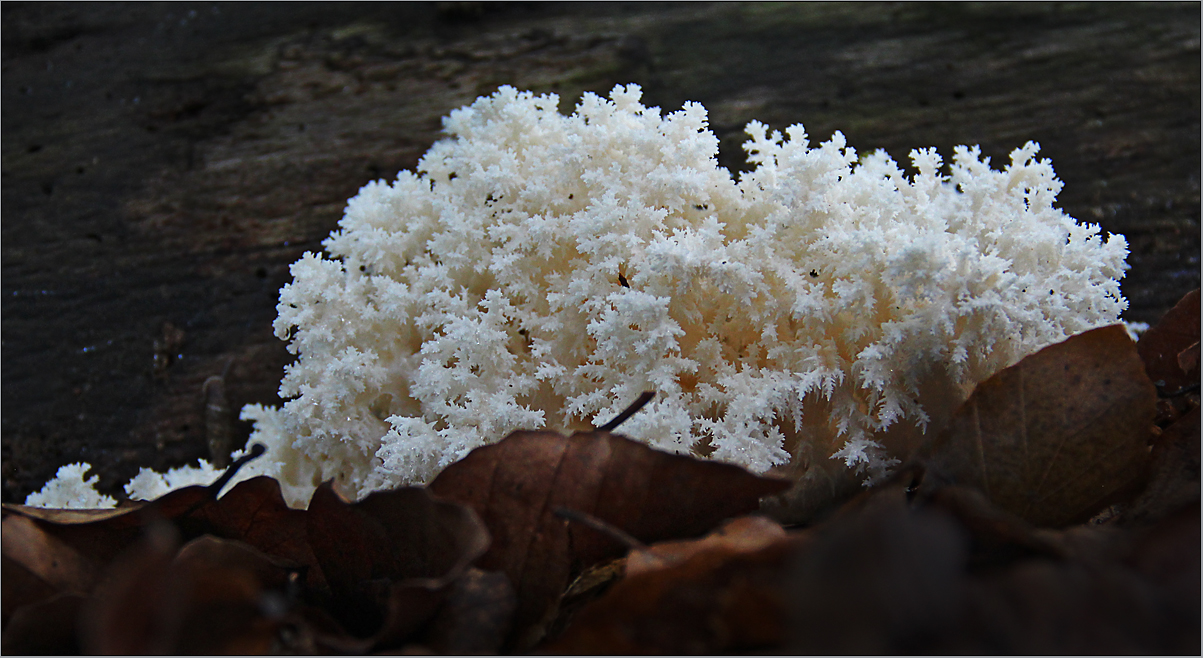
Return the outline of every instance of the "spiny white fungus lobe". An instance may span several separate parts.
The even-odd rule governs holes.
[[[800,124],[780,134],[752,121],[745,146],[753,171],[735,177],[717,164],[717,143],[702,106],[693,102],[668,115],[642,105],[638,86],[616,87],[606,99],[587,93],[569,117],[557,112],[558,98],[505,88],[451,113],[444,123],[448,138],[433,145],[414,171],[365,185],[349,202],[339,228],[323,243],[327,255],[307,253],[290,268],[294,280],[281,290],[275,332],[297,357],[281,381],[282,408],[247,406],[242,416],[257,423],[251,439],[269,449],[239,477],[263,473],[279,478],[292,505],[304,505],[316,484],[331,477],[351,497],[398,485],[423,483],[473,449],[520,429],[576,430],[606,423],[647,389],[657,398],[620,427],[622,433],[660,449],[704,455],[762,472],[805,455],[834,456],[870,476],[882,475],[899,456],[892,436],[939,424],[976,383],[1036,350],[1076,333],[1117,321],[1126,304],[1119,289],[1128,248],[1122,235],[1101,236],[1098,226],[1078,223],[1053,205],[1061,185],[1033,142],[1015,150],[1003,170],[992,169],[977,148],[957,147],[947,167],[932,148],[911,151],[912,177],[882,151],[860,157],[839,132],[812,148]]]

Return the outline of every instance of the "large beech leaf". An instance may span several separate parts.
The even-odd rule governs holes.
[[[397,643],[433,619],[448,593],[450,587],[485,550],[489,543],[488,533],[472,508],[432,498],[424,488],[405,488],[375,493],[354,504],[343,500],[328,482],[316,490],[307,512],[307,538],[324,574],[332,595],[331,608],[337,618],[352,634],[365,639],[362,643],[351,642],[341,648],[365,650],[374,646]]]
[[[512,647],[523,651],[538,642],[555,611],[555,604],[574,573],[624,552],[625,546],[606,534],[577,523],[570,524],[555,514],[558,507],[589,514],[645,542],[701,535],[723,519],[756,510],[760,498],[788,488],[788,481],[758,477],[738,467],[665,453],[610,432],[583,432],[568,437],[555,432],[518,431],[496,444],[479,448],[441,473],[429,486],[435,495],[473,507],[488,527],[494,541],[479,563],[482,568],[504,571],[514,584],[518,598]]]
[[[955,414],[945,432],[916,452],[916,459],[927,466],[929,487],[943,479],[979,488],[993,503],[1037,526],[1061,526],[1086,519],[1121,495],[1135,492],[1146,476],[1156,393],[1132,342],[1120,324],[1081,333],[1027,357],[980,384]]]

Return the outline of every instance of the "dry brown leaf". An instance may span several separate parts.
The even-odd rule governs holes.
[[[262,476],[240,482],[218,500],[208,502],[198,507],[180,520],[185,536],[191,537],[206,534],[243,542],[266,554],[305,565],[305,585],[321,592],[328,589],[319,564],[308,543],[306,511],[291,508],[284,502],[277,480]]]
[[[615,584],[625,578],[626,568],[626,557],[601,562],[585,569],[575,578],[558,601],[556,617],[549,626],[545,636],[546,640],[558,638],[571,623],[579,611],[587,604],[601,597]]]
[[[1157,525],[1132,549],[1133,530],[1078,527],[1065,531],[1037,530],[991,505],[975,490],[951,486],[917,498],[904,483],[875,490],[826,522],[754,553],[700,552],[683,563],[626,577],[600,599],[584,606],[563,636],[544,648],[549,653],[696,653],[751,652],[796,654],[1093,653],[1198,653],[1199,642],[1199,518],[1197,505]],[[1007,556],[999,549],[1007,544],[1017,549]]]
[[[143,538],[114,560],[83,612],[82,645],[85,652],[93,654],[168,654],[175,650],[174,641],[186,594],[180,585],[171,578],[171,564],[179,544],[178,534],[174,527],[164,521],[149,525]]]
[[[21,505],[4,505],[4,535],[5,575],[15,575],[18,582],[29,580],[13,567],[17,566],[57,593],[80,595],[75,598],[59,596],[36,603],[37,582],[30,583],[33,590],[20,591],[12,600],[26,606],[4,610],[22,621],[11,632],[5,628],[5,642],[31,646],[76,644],[77,619],[56,619],[53,624],[39,620],[49,606],[60,614],[75,614],[93,605],[83,603],[105,573],[113,573],[113,560],[147,542],[145,535],[151,526],[165,526],[167,534],[174,535],[176,531],[169,521],[185,514],[212,499],[214,491],[204,487],[189,487],[170,493],[152,503],[135,503],[108,510],[72,510],[35,508]],[[135,633],[129,641],[107,635],[91,644],[124,653],[131,649],[161,650],[162,645],[153,638]],[[70,636],[46,641],[45,634],[62,634],[64,628],[70,629]],[[151,568],[160,562],[150,558],[143,567]],[[150,550],[142,545],[141,552]]]
[[[83,593],[90,592],[96,579],[98,565],[77,549],[46,530],[31,518],[13,514],[4,518],[2,540],[3,554],[6,559],[13,561],[57,591]]]
[[[1140,574],[1160,588],[1166,604],[1162,608],[1167,629],[1171,633],[1165,653],[1199,655],[1200,648],[1201,557],[1200,504],[1196,503],[1183,507],[1140,534],[1139,541],[1126,561]]]
[[[5,529],[4,555],[28,555],[33,562],[24,565],[58,588],[86,592],[90,590],[96,571],[141,539],[148,525],[166,521],[178,528],[184,541],[206,534],[243,541],[269,554],[311,566],[312,577],[321,585],[320,572],[305,542],[304,511],[287,509],[280,494],[278,483],[270,478],[260,477],[239,483],[220,499],[215,499],[220,486],[192,486],[172,491],[154,501],[128,503],[115,509],[95,510],[49,509],[9,504],[3,505]],[[63,580],[66,576],[45,573],[36,564],[37,558],[60,571],[72,569],[74,574],[70,588]]]
[[[1092,523],[1055,530],[1034,527],[1017,516],[991,504],[979,489],[953,485],[940,488],[928,497],[918,498],[912,504],[947,513],[958,522],[970,539],[973,548],[969,564],[970,570],[998,569],[1020,560],[1038,557],[1066,560],[1072,559],[1092,564],[1118,560],[1131,546],[1128,535],[1110,526],[1100,526]]]
[[[8,513],[17,514],[30,518],[60,525],[90,524],[124,516],[139,510],[148,503],[137,501],[113,509],[63,509],[35,507],[17,504],[3,503],[3,510]]]
[[[146,539],[115,561],[84,616],[84,648],[91,653],[145,653],[260,654],[272,652],[286,614],[293,606],[295,566],[267,556],[244,543],[205,536],[194,540],[175,551],[174,529],[165,524],[149,527]]]
[[[956,413],[946,431],[917,452],[916,459],[927,467],[923,488],[931,489],[944,480],[980,488],[993,503],[1038,526],[1060,526],[1087,519],[1121,495],[1134,493],[1146,477],[1150,433],[1154,415],[1155,392],[1132,343],[1121,325],[1114,325],[1082,333],[1039,351],[981,383]]]
[[[287,613],[295,603],[293,594],[296,565],[265,555],[245,543],[204,536],[187,543],[179,550],[172,563],[172,574],[187,594],[175,642],[175,651],[202,654],[272,654],[279,629]]]
[[[438,614],[425,631],[423,644],[441,655],[481,655],[498,653],[510,629],[516,604],[516,597],[508,577],[499,572],[487,572],[471,568],[453,584],[445,602]]]
[[[1123,521],[1144,524],[1157,521],[1192,503],[1197,504],[1200,499],[1200,408],[1195,408],[1181,417],[1163,431],[1153,444],[1150,482],[1146,488],[1123,513]]]
[[[1199,367],[1200,355],[1200,341],[1196,341],[1184,349],[1177,355],[1176,360],[1182,371],[1187,374],[1188,378],[1192,378],[1197,380],[1197,372]]]
[[[18,608],[45,600],[57,594],[59,590],[49,584],[18,562],[5,555],[0,558],[0,586],[2,586],[2,623],[6,627],[10,618]]]
[[[86,607],[84,645],[91,651],[129,653],[182,651],[254,653],[291,646],[301,651],[366,651],[375,646],[390,646],[413,633],[436,613],[447,589],[488,544],[487,532],[470,508],[434,499],[421,489],[384,492],[351,506],[326,489],[320,489],[310,511],[288,509],[274,480],[257,477],[239,484],[215,501],[216,486],[180,489],[152,502],[97,513],[5,506],[4,571],[21,590],[6,598],[5,618],[20,616],[23,626],[34,630],[12,640],[37,647],[37,625],[29,626],[28,613],[58,591],[88,593],[103,575],[104,585]],[[278,634],[282,618],[262,612],[280,602],[283,575],[297,580],[288,582],[289,591],[304,589],[315,602],[329,604],[344,625],[376,626],[351,636],[316,608],[299,609],[288,633]],[[177,543],[191,540],[178,555]],[[296,636],[292,645],[282,635]],[[271,571],[271,579],[255,563]]]
[[[561,599],[558,614],[548,633],[549,638],[556,638],[571,624],[577,613],[583,606],[605,594],[614,584],[625,577],[635,577],[645,573],[673,567],[693,558],[701,553],[712,552],[724,556],[755,552],[787,537],[785,530],[777,523],[762,516],[744,516],[727,521],[714,531],[699,539],[660,542],[649,546],[638,546],[632,549],[625,558],[604,562],[584,571],[572,584]]]
[[[699,539],[660,542],[648,547],[633,549],[628,555],[624,573],[628,577],[680,563],[704,551],[716,550],[731,553],[754,552],[786,537],[786,533],[780,524],[761,516],[746,516],[730,520],[711,533]]]
[[[723,519],[756,510],[760,497],[788,488],[789,482],[755,476],[735,466],[661,452],[610,432],[577,433],[569,437],[553,432],[519,432],[496,444],[479,448],[446,469],[429,485],[433,494],[473,507],[488,527],[494,541],[480,562],[481,568],[504,571],[514,583],[519,602],[510,647],[521,652],[539,641],[555,613],[555,605],[574,573],[621,553],[627,548],[610,536],[555,516],[554,509],[565,508],[594,516],[645,542],[701,535]]]
[[[1010,563],[1017,559],[1035,556],[1068,557],[1069,550],[1060,539],[1060,535],[1041,531],[1017,516],[992,504],[979,489],[954,485],[942,487],[920,500],[929,508],[945,512],[958,521],[965,532],[971,538],[974,548],[971,566],[975,568],[996,567]]]
[[[678,564],[630,576],[615,584],[602,598],[585,605],[562,635],[540,650],[549,654],[708,654],[769,651],[783,643],[786,633],[785,591],[781,585],[793,555],[806,539],[793,535],[754,552],[715,549],[700,552]]]
[[[969,582],[964,613],[957,626],[945,634],[946,639],[935,652],[1016,655],[1161,654],[1181,640],[1178,633],[1163,615],[1171,610],[1162,604],[1165,598],[1136,573],[1115,564],[1096,569],[1080,562],[1034,559],[1021,562],[1006,570],[978,573]]]
[[[465,506],[432,498],[424,488],[407,488],[375,493],[355,504],[345,502],[327,482],[316,490],[306,515],[308,541],[329,585],[332,598],[330,610],[352,635],[363,639],[363,648],[394,646],[433,619],[449,588],[485,550],[490,536],[474,512]],[[330,648],[344,648],[356,645],[344,642]]]
[[[7,655],[72,655],[81,653],[77,635],[77,628],[80,612],[87,598],[77,593],[61,593],[35,603],[19,607],[5,625],[0,649],[0,653]]]
[[[101,568],[142,538],[146,525],[164,520],[172,520],[210,500],[214,492],[204,487],[194,486],[173,491],[150,503],[138,502],[114,509],[96,510],[48,509],[9,504],[2,505],[7,519],[21,517],[33,521],[42,532],[74,550],[96,569]]]
[[[728,652],[817,653],[894,653],[907,650],[908,635],[947,629],[957,618],[969,542],[954,518],[940,510],[911,510],[904,486],[893,486],[863,498],[821,525],[789,536],[753,553],[720,549],[703,551],[679,564],[626,577],[601,599],[586,606],[561,638],[545,648],[549,653],[724,653]],[[923,645],[908,647],[923,652]]]
[[[1200,290],[1196,289],[1183,297],[1161,320],[1142,335],[1138,344],[1138,351],[1144,363],[1150,380],[1158,384],[1166,392],[1176,391],[1190,384],[1198,384],[1197,355],[1194,361],[1195,369],[1184,369],[1178,356],[1194,345],[1197,354],[1197,344],[1200,339]]]
[[[912,640],[938,636],[955,625],[963,597],[962,577],[969,559],[969,534],[945,511],[922,506],[914,510],[908,503],[906,486],[895,485],[876,491],[856,505],[856,513],[840,514],[812,531],[811,541],[798,552],[786,573],[781,574],[782,586],[788,593],[787,653],[820,654],[869,654],[928,653],[934,650]]]

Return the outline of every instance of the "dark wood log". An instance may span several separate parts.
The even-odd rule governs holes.
[[[606,93],[616,83],[639,82],[646,103],[674,111],[687,99],[707,105],[725,166],[742,167],[742,126],[755,117],[779,129],[802,122],[817,143],[840,129],[861,153],[883,147],[902,163],[914,147],[979,144],[998,166],[1027,139],[1039,141],[1065,185],[1059,202],[1071,215],[1129,236],[1132,269],[1124,284],[1132,320],[1152,322],[1199,282],[1200,4],[588,4],[167,3],[163,4],[54,4],[5,2],[3,12],[3,500],[20,502],[65,463],[82,460],[95,464],[104,490],[113,491],[144,465],[162,469],[206,455],[204,380],[222,373],[232,409],[253,401],[279,405],[276,389],[289,353],[271,331],[278,288],[289,280],[288,266],[332,231],[348,198],[364,183],[411,168],[439,134],[441,116],[502,84],[559,93],[566,112],[584,90]],[[235,440],[243,442],[250,427],[239,424]]]

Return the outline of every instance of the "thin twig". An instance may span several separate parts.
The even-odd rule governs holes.
[[[208,487],[212,498],[215,499],[222,489],[234,476],[241,467],[248,462],[264,454],[265,448],[262,444],[256,443],[250,447],[248,453],[234,461],[217,480]]]
[[[649,402],[655,395],[655,391],[645,391],[627,408],[612,420],[599,428],[598,431],[611,432],[615,430],[620,424],[629,418]]]
[[[553,508],[553,513],[560,518],[579,523],[608,536],[623,544],[630,550],[647,548],[644,543],[621,529],[594,516],[574,509],[557,506]]]
[[[1165,392],[1162,390],[1162,386],[1158,386],[1158,392],[1161,398],[1169,398],[1181,396],[1190,393],[1200,391],[1200,383],[1194,383],[1186,386],[1175,391],[1169,392]]]

